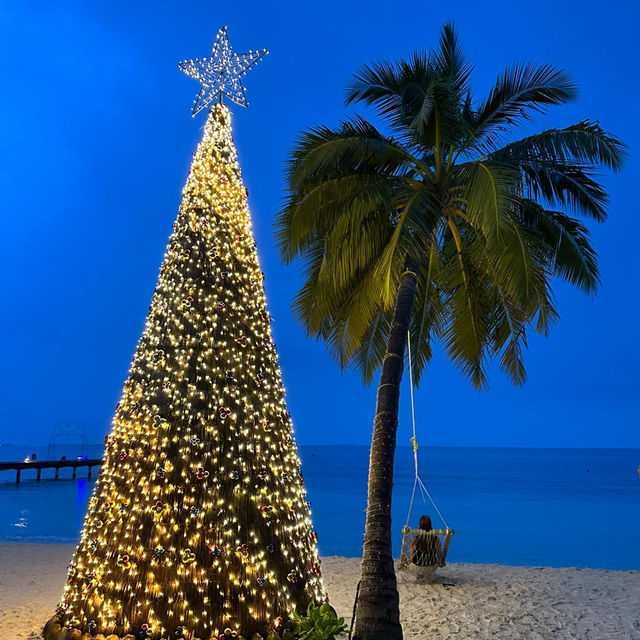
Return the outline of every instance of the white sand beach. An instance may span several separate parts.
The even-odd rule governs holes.
[[[418,584],[413,576],[399,575],[402,620],[405,640],[443,640],[450,637],[459,640],[509,639],[514,640],[561,640],[573,638],[584,640],[640,640],[640,571],[617,571],[519,567],[495,565],[452,564],[437,573],[433,584]],[[74,548],[64,545],[0,544],[0,639],[37,640],[42,623],[49,618],[60,596],[66,569]],[[354,558],[328,557],[323,559],[324,579],[333,605],[349,622],[358,575],[359,560]]]

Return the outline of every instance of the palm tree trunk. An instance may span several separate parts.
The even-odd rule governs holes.
[[[400,385],[402,377],[407,336],[416,291],[417,275],[408,269],[402,276],[397,292],[393,317],[388,339],[378,390],[369,465],[368,498],[359,595],[356,611],[356,630],[354,637],[360,640],[402,640],[402,628],[399,621],[399,597],[393,562],[391,540],[391,506]]]

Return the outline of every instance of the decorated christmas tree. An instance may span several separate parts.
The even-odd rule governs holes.
[[[58,611],[45,627],[44,640],[178,638],[199,639],[288,635],[284,628],[292,613],[324,598],[316,545],[274,344],[243,183],[231,134],[229,109],[221,103],[223,94],[238,104],[247,105],[240,76],[267,52],[231,53],[224,28],[217,36],[212,58],[181,63],[181,68],[204,84],[194,107],[194,114],[212,104],[200,143],[194,157],[147,318],[113,422],[102,467],[88,509],[81,537],[68,571],[68,581]]]

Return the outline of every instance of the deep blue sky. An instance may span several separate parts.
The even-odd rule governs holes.
[[[622,175],[604,177],[612,196],[609,223],[591,226],[601,260],[603,286],[593,299],[559,285],[557,291],[562,318],[549,339],[531,338],[527,360],[529,379],[525,387],[515,390],[499,372],[492,373],[489,392],[478,393],[438,354],[416,397],[422,444],[509,446],[640,446],[637,372],[639,359],[638,241],[640,226],[634,193],[639,181],[637,109],[640,93],[637,83],[639,14],[634,2],[557,0],[405,4],[396,9],[389,0],[304,2],[97,2],[36,2],[9,0],[0,7],[0,49],[3,65],[1,94],[0,189],[3,213],[0,258],[0,354],[0,442],[45,443],[55,420],[66,416],[83,419],[91,441],[100,442],[106,432],[140,332],[191,159],[205,119],[188,115],[198,84],[177,70],[180,59],[207,56],[218,28],[225,23],[236,51],[267,47],[272,53],[246,77],[250,109],[234,108],[234,129],[254,224],[291,409],[300,443],[367,443],[369,436],[376,388],[363,389],[355,373],[341,374],[320,343],[309,342],[291,317],[289,302],[300,281],[296,269],[279,264],[269,226],[283,194],[283,164],[298,130],[315,124],[335,124],[345,113],[342,87],[359,64],[383,56],[402,56],[435,43],[442,22],[454,19],[475,69],[475,93],[485,90],[502,68],[516,61],[552,62],[567,68],[582,89],[578,102],[551,112],[540,124],[559,127],[589,116],[630,143],[632,154]],[[406,386],[399,441],[406,444],[409,436]]]

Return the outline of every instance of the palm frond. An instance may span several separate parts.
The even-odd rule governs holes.
[[[391,138],[384,136],[371,123],[360,117],[355,117],[343,123],[336,129],[320,127],[304,132],[299,138],[292,152],[292,157],[288,164],[287,183],[289,190],[294,190],[309,183],[339,175],[362,172],[370,173],[374,170],[379,173],[390,174],[406,171],[415,172],[418,168],[419,163]]]
[[[497,287],[493,291],[491,308],[492,344],[494,355],[498,356],[501,369],[511,379],[512,383],[519,386],[525,383],[526,373],[523,360],[523,350],[527,347],[526,333],[527,325],[531,319],[530,315],[520,306],[514,303],[512,299],[504,295],[503,291]]]
[[[452,178],[455,184],[451,188],[453,202],[464,211],[469,222],[475,225],[489,239],[499,238],[501,232],[506,224],[510,223],[510,213],[513,201],[519,188],[519,175],[510,167],[503,165],[499,165],[488,160],[480,160],[459,164],[452,172]]]
[[[428,250],[428,256],[418,273],[418,281],[410,329],[412,350],[413,382],[418,387],[425,368],[432,358],[432,342],[439,337],[445,322],[443,296],[437,286],[441,266],[434,234],[434,240]]]
[[[473,260],[453,220],[449,217],[448,224],[450,232],[447,252],[451,256],[447,261],[447,267],[443,272],[442,283],[445,294],[445,312],[446,324],[442,329],[441,336],[444,348],[454,365],[478,388],[486,387],[486,354],[489,331],[485,292],[485,284],[479,270],[474,267]]]
[[[364,383],[367,385],[371,383],[376,372],[380,369],[386,350],[391,321],[392,310],[379,308],[376,313],[361,343],[354,352],[353,357],[353,364],[360,372]]]
[[[526,381],[526,371],[523,359],[523,350],[526,346],[525,333],[520,334],[516,334],[510,337],[505,348],[500,355],[500,364],[501,368],[515,386],[522,386]]]
[[[416,52],[405,60],[382,60],[363,67],[349,81],[346,101],[372,106],[392,135],[386,135],[361,116],[352,118],[334,128],[318,127],[302,133],[294,145],[286,172],[287,195],[273,225],[280,255],[285,262],[301,261],[303,283],[293,302],[294,313],[309,335],[323,340],[342,368],[354,365],[368,383],[382,363],[399,283],[408,263],[418,278],[410,327],[414,381],[418,383],[431,357],[435,340],[441,344],[450,360],[479,388],[486,385],[487,360],[494,358],[514,384],[522,384],[526,376],[523,358],[529,329],[547,334],[558,317],[552,286],[555,276],[587,292],[594,292],[599,282],[597,259],[587,228],[569,212],[601,221],[607,216],[607,194],[595,171],[600,167],[620,171],[627,151],[626,144],[589,119],[564,128],[550,129],[504,144],[505,135],[550,107],[574,100],[577,88],[566,72],[552,65],[518,64],[501,74],[485,99],[476,103],[468,85],[472,68],[463,53],[453,25],[444,26],[439,44],[429,52]]]
[[[423,51],[416,51],[410,57],[408,61],[399,61],[395,62],[387,59],[381,59],[371,64],[363,65],[359,71],[354,74],[347,84],[346,104],[361,102],[375,106],[380,116],[384,118],[396,118],[402,107],[403,92],[407,85],[414,85],[427,87],[434,78],[433,71],[430,65],[428,54]]]
[[[507,69],[497,80],[486,99],[475,112],[473,119],[474,125],[465,146],[469,147],[482,148],[484,144],[490,147],[498,143],[504,133],[509,127],[524,121],[532,121],[534,113],[543,113],[548,106],[563,104],[574,100],[577,96],[577,87],[565,71],[549,64],[538,65],[530,64],[520,64]]]
[[[440,83],[447,87],[450,106],[456,109],[455,117],[459,117],[460,108],[469,90],[469,78],[473,67],[464,55],[460,42],[453,23],[448,23],[443,27],[439,42],[439,47],[433,54],[433,66]]]
[[[549,282],[547,282],[544,291],[540,293],[537,309],[536,308],[537,316],[535,320],[535,330],[544,336],[548,336],[551,328],[555,322],[559,319],[559,314],[556,307],[552,289]]]
[[[392,307],[401,274],[405,267],[408,258],[419,262],[423,259],[425,250],[429,245],[429,240],[439,219],[439,209],[428,189],[418,187],[404,190],[403,198],[394,203],[397,207],[398,214],[394,221],[394,228],[388,239],[387,245],[381,254],[381,258],[377,266],[376,275],[380,284],[383,303],[388,307]]]
[[[594,293],[600,281],[597,263],[597,255],[590,241],[590,234],[587,228],[579,221],[561,212],[546,210],[536,203],[531,201],[523,201],[521,212],[524,224],[530,226],[539,236],[549,249],[549,269],[557,276],[587,293]]]
[[[384,59],[362,67],[351,79],[347,88],[346,104],[361,102],[374,106],[379,116],[384,119],[401,141],[410,146],[418,147],[426,142],[438,144],[450,144],[458,140],[461,134],[462,121],[460,112],[468,87],[468,82],[472,67],[464,56],[454,26],[448,23],[443,29],[440,39],[439,47],[428,53],[420,51],[414,52],[407,60],[393,61]]]
[[[536,161],[520,161],[519,166],[523,174],[523,182],[525,189],[525,195],[531,199],[537,200],[541,199],[552,206],[559,207],[564,207],[592,218],[599,222],[605,221],[607,217],[606,206],[608,202],[608,196],[601,184],[595,180],[590,171],[570,165],[543,163]]]
[[[614,171],[621,170],[628,148],[620,139],[605,131],[595,122],[584,120],[573,125],[560,129],[549,129],[510,143],[490,153],[489,158],[497,162],[505,162],[517,166],[520,161],[536,161],[543,163],[575,165],[582,167],[602,165]]]
[[[374,275],[375,271],[375,262],[371,267],[353,286],[342,298],[342,303],[340,307],[332,316],[323,335],[329,352],[339,363],[342,368],[347,367],[357,349],[365,338],[373,320],[380,309],[384,309],[381,303],[381,294],[379,284]]]

